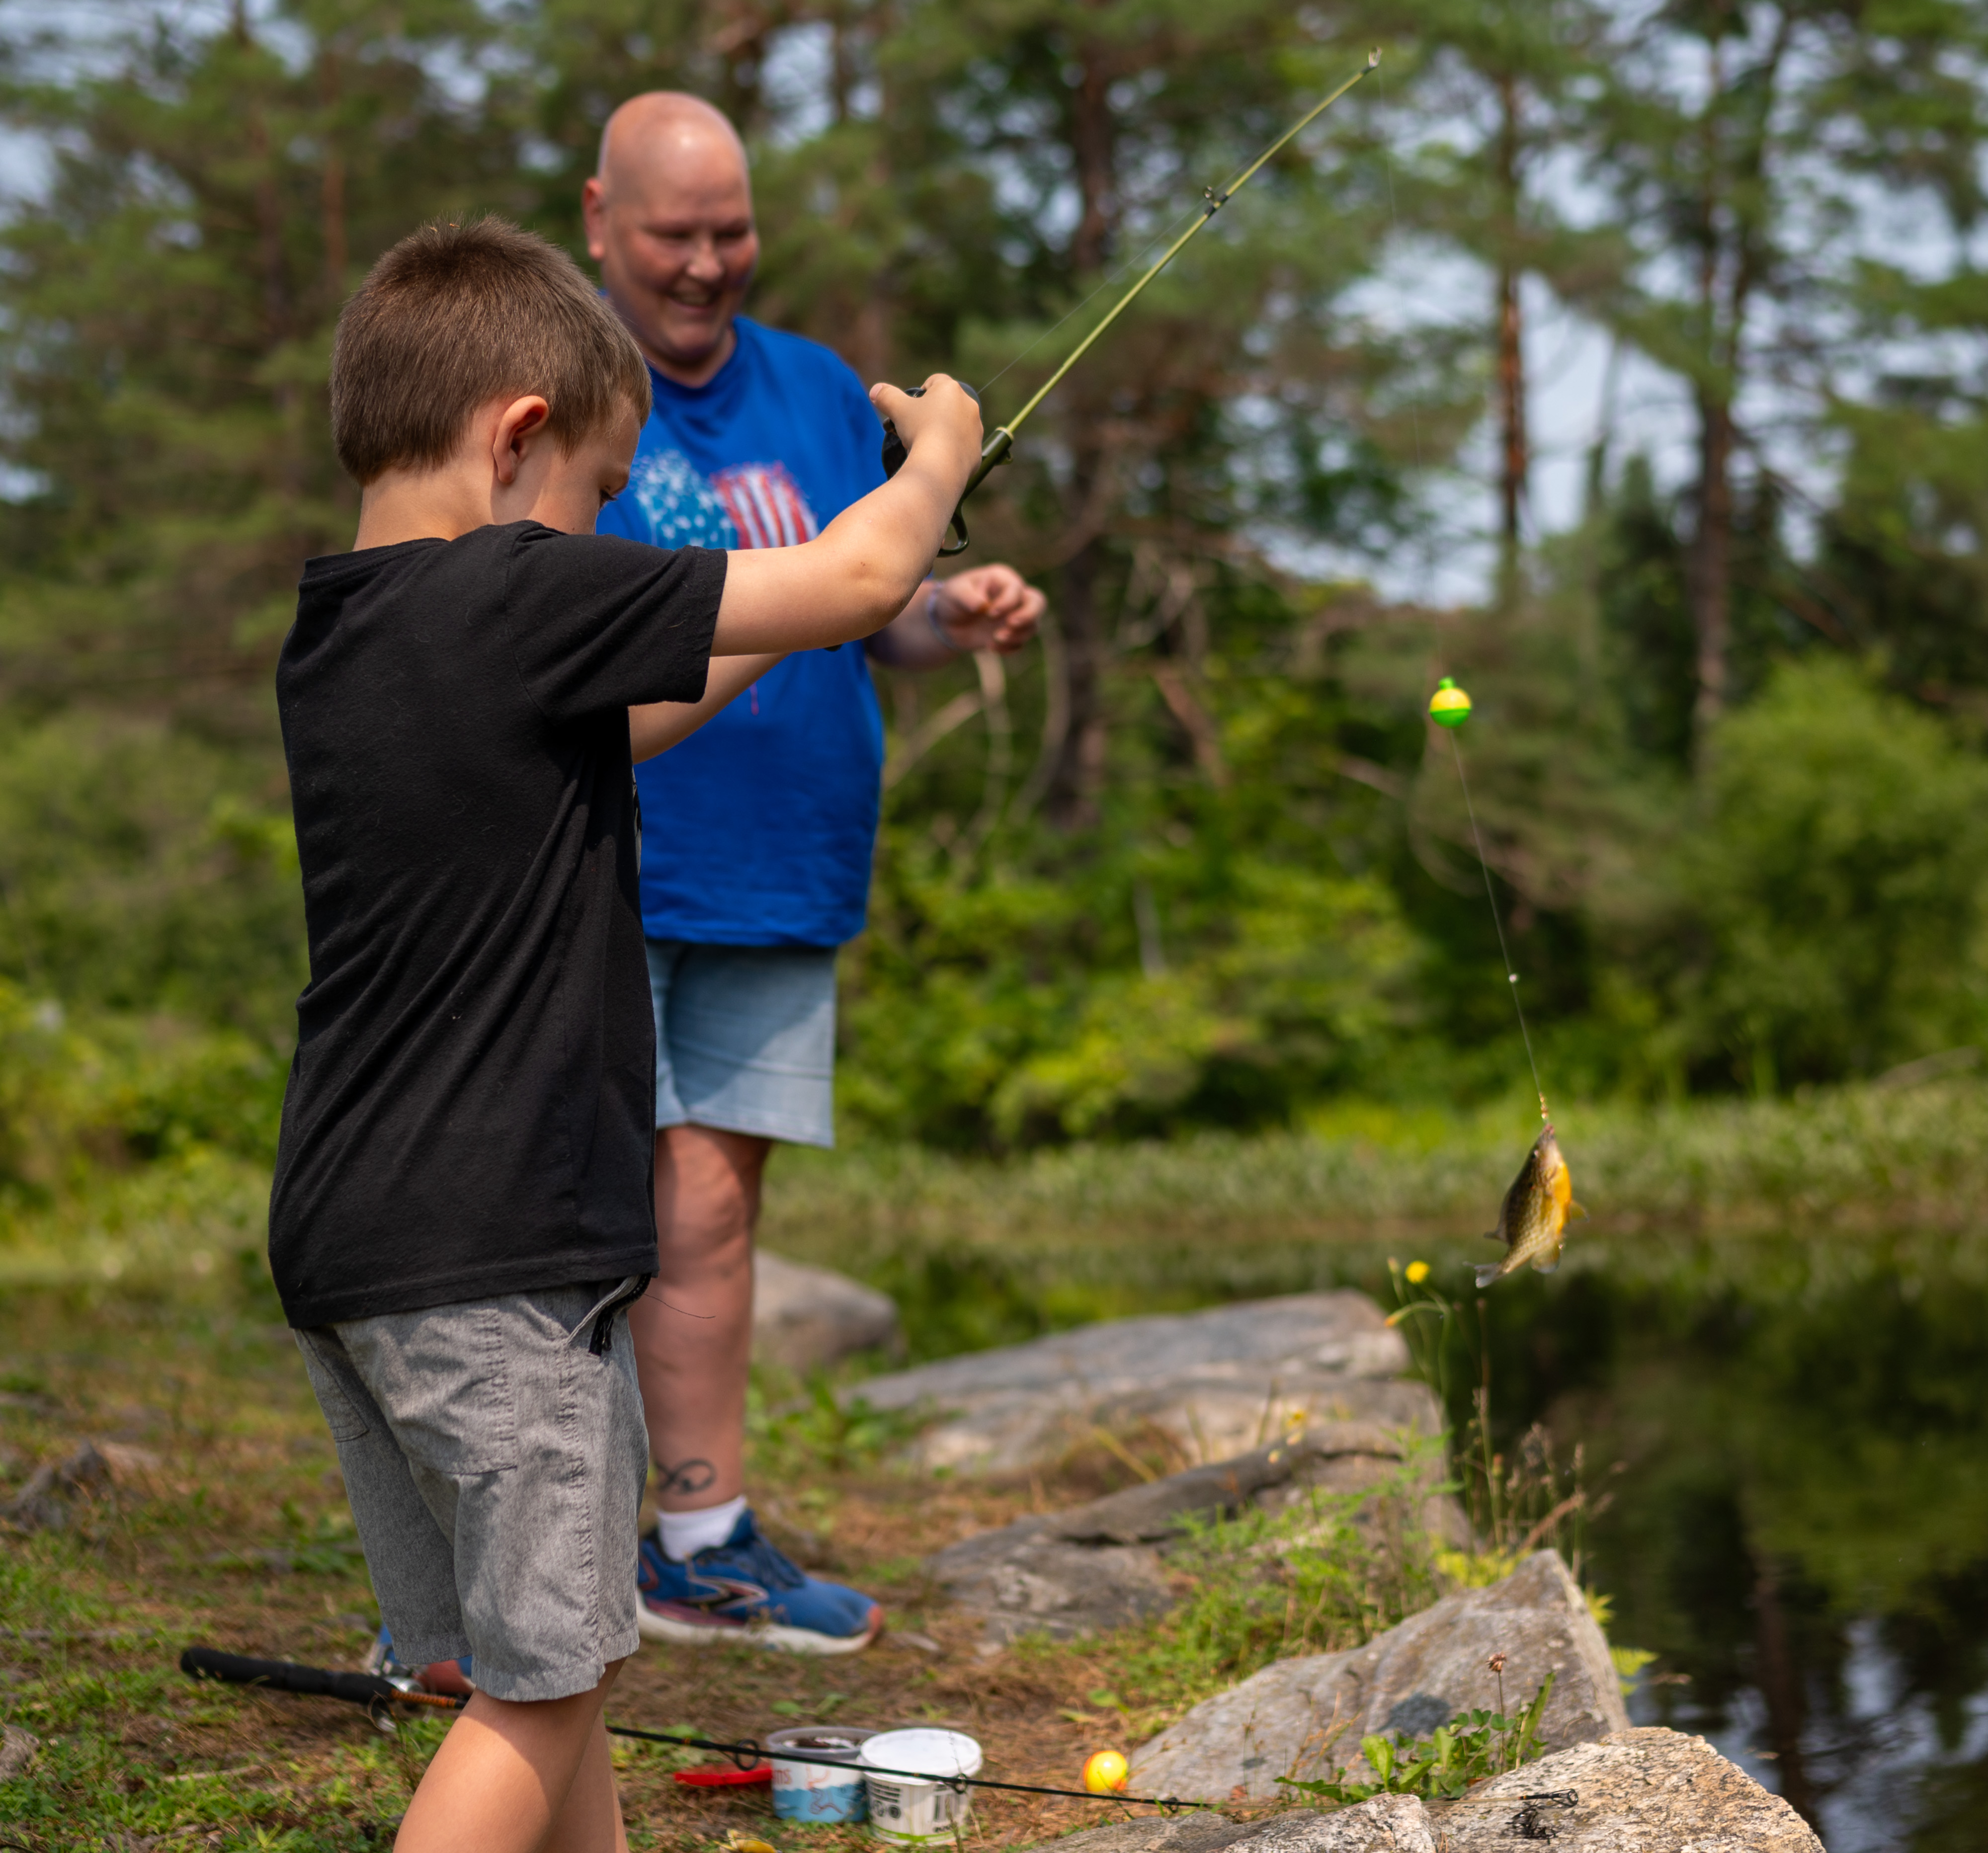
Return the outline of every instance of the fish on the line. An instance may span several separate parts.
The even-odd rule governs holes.
[[[1486,1239],[1503,1242],[1508,1251],[1501,1263],[1479,1266],[1476,1270],[1476,1285],[1480,1289],[1529,1263],[1540,1273],[1550,1273],[1558,1266],[1568,1221],[1587,1214],[1573,1199],[1570,1172],[1550,1122],[1540,1133],[1503,1200],[1496,1229],[1486,1233]]]

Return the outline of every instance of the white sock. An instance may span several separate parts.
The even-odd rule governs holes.
[[[742,1495],[712,1507],[687,1512],[662,1512],[658,1514],[659,1535],[664,1555],[673,1561],[686,1561],[701,1550],[725,1543],[748,1509],[746,1499]]]

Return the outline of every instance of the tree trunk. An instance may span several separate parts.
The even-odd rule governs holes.
[[[1725,705],[1729,636],[1732,507],[1729,474],[1732,442],[1731,387],[1718,380],[1711,366],[1719,350],[1719,281],[1722,252],[1718,184],[1720,167],[1717,129],[1726,86],[1720,42],[1714,39],[1707,48],[1710,95],[1699,127],[1703,187],[1696,204],[1699,313],[1705,336],[1706,371],[1696,396],[1699,422],[1699,463],[1694,535],[1686,563],[1687,591],[1696,636],[1696,692],[1693,715],[1693,754],[1701,758]],[[1736,363],[1741,350],[1736,324],[1730,331],[1730,352]]]
[[[1508,580],[1516,570],[1530,467],[1520,289],[1516,249],[1520,196],[1518,103],[1516,82],[1508,76],[1499,80],[1501,110],[1498,179],[1503,217],[1499,239],[1497,368],[1501,429],[1501,531],[1505,573]]]
[[[324,161],[321,181],[321,236],[327,299],[335,306],[343,301],[349,259],[346,205],[346,168],[338,144],[337,109],[340,100],[340,74],[336,53],[327,46],[322,53],[320,90],[324,113]]]
[[[1694,736],[1700,749],[1723,712],[1726,697],[1729,644],[1733,510],[1730,472],[1733,436],[1732,406],[1723,399],[1701,392],[1699,400],[1700,459],[1696,528],[1688,564],[1688,580],[1696,641],[1696,692],[1694,710]]]
[[[1052,826],[1064,831],[1085,829],[1097,824],[1108,735],[1104,676],[1107,648],[1100,594],[1107,556],[1103,537],[1094,535],[1067,560],[1060,576],[1059,615],[1064,646],[1062,658],[1066,728],[1045,789],[1045,811]],[[1082,209],[1070,246],[1072,274],[1080,279],[1102,268],[1108,258],[1115,221],[1115,140],[1107,92],[1112,79],[1100,49],[1087,46],[1082,52],[1081,74],[1071,94],[1069,138]],[[1076,445],[1065,505],[1079,519],[1090,506],[1104,455],[1094,441]],[[1087,408],[1072,406],[1080,430]]]
[[[1116,215],[1114,124],[1107,95],[1112,76],[1100,52],[1093,47],[1084,54],[1080,78],[1072,94],[1070,120],[1070,144],[1081,205],[1080,216],[1072,239],[1070,265],[1079,279],[1100,269],[1108,258]]]

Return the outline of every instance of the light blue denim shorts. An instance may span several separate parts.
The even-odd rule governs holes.
[[[834,1144],[833,1105],[837,955],[835,948],[735,947],[651,940],[647,949],[657,1043],[656,1124],[659,1128],[689,1123],[827,1148]]]

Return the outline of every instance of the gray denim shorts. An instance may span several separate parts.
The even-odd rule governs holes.
[[[333,1439],[382,1615],[402,1663],[417,1665],[474,1653],[476,1685],[502,1700],[546,1701],[592,1689],[610,1663],[635,1652],[638,1517],[648,1452],[624,1304],[641,1286],[634,1277],[624,1282],[549,1289],[299,1330],[295,1335]]]

